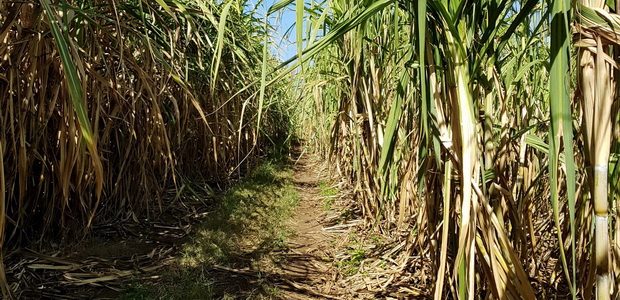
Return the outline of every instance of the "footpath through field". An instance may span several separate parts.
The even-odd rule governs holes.
[[[349,233],[359,222],[346,220],[339,193],[330,183],[319,163],[307,155],[297,155],[263,164],[239,183],[224,192],[214,193],[198,184],[184,186],[170,202],[165,214],[142,219],[134,218],[96,227],[90,238],[77,245],[37,251],[24,250],[12,256],[13,267],[9,274],[18,278],[20,298],[89,299],[348,299],[347,292],[342,286],[342,273],[352,266],[339,263],[337,258],[347,246]]]

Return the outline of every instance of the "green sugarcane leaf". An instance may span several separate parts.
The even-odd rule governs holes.
[[[570,1],[566,0],[556,0],[552,1],[551,24],[550,86],[549,91],[551,122],[549,137],[549,167],[551,186],[551,200],[558,239],[561,259],[572,297],[576,298],[575,286],[576,282],[575,249],[575,170],[573,150],[572,117],[570,106],[569,89],[569,67],[570,52],[569,45],[570,35],[569,18]],[[564,144],[564,152],[566,171],[566,183],[569,213],[569,223],[571,238],[571,254],[572,268],[569,268],[565,252],[560,221],[559,203],[560,199],[559,191],[560,187],[559,168],[560,170],[559,159],[562,140]]]
[[[63,32],[60,20],[54,10],[51,6],[49,0],[42,0],[41,3],[49,22],[51,31],[59,53],[63,67],[63,71],[71,101],[72,106],[77,116],[82,138],[86,144],[92,160],[95,173],[95,177],[97,205],[103,189],[103,166],[97,150],[96,141],[92,131],[86,105],[81,83],[74,60],[68,39],[65,32]],[[92,215],[88,225],[89,227],[92,220]]]
[[[214,96],[216,84],[218,76],[222,53],[225,42],[225,34],[227,30],[226,24],[229,13],[232,5],[234,1],[231,0],[226,3],[223,8],[218,24],[218,32],[216,44],[215,54],[212,59],[211,70],[211,76],[212,80],[211,89],[211,96]]]
[[[268,10],[267,14],[270,15],[281,10],[282,9],[286,7],[295,1],[296,0],[281,0],[271,6]]]

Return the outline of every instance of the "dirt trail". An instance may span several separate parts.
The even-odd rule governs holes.
[[[240,183],[220,195],[206,196],[196,192],[176,202],[167,213],[152,219],[128,220],[103,226],[95,230],[90,239],[72,246],[58,249],[35,251],[29,250],[16,253],[10,260],[9,273],[18,291],[17,297],[27,299],[268,299],[351,299],[351,294],[339,284],[343,282],[337,259],[346,250],[348,231],[353,227],[351,222],[341,225],[343,206],[325,199],[339,197],[337,191],[331,190],[329,195],[324,194],[329,181],[319,163],[314,162],[310,156],[304,155],[282,164],[267,164]]]
[[[330,208],[325,206],[325,195],[321,195],[321,184],[325,185],[328,180],[322,176],[321,168],[308,157],[303,156],[292,163],[293,174],[290,179],[297,194],[298,203],[290,217],[284,224],[289,234],[282,245],[252,258],[251,263],[233,268],[219,266],[211,275],[221,286],[228,285],[226,295],[239,299],[295,299],[299,300],[314,299],[350,299],[346,292],[337,285],[340,275],[336,262],[336,256],[341,252],[347,241],[346,236],[348,226],[343,230],[339,225],[333,226],[340,218],[340,208]],[[253,294],[246,291],[251,290],[266,289],[265,286],[275,288],[276,292]]]
[[[289,233],[282,246],[273,248],[259,255],[252,255],[252,262],[231,268],[219,266],[211,276],[222,286],[227,286],[226,295],[239,299],[350,299],[350,295],[338,285],[340,274],[335,257],[346,247],[349,225],[334,225],[341,221],[341,207],[334,203],[326,205],[325,199],[326,195],[322,195],[321,186],[329,185],[329,179],[324,177],[320,164],[313,161],[311,157],[303,155],[296,160],[291,162],[292,168],[291,182],[297,194],[297,206],[283,225]],[[274,293],[248,293],[249,290],[265,289],[276,288]]]
[[[329,232],[324,230],[328,217],[329,212],[325,208],[323,197],[320,193],[319,184],[320,180],[319,171],[312,164],[308,158],[301,158],[294,167],[294,183],[299,195],[299,204],[293,216],[288,223],[294,234],[287,242],[288,251],[277,255],[283,258],[279,266],[279,271],[283,278],[295,278],[287,282],[293,289],[286,290],[284,294],[279,296],[283,299],[315,299],[329,298],[338,299],[341,293],[335,283],[338,276],[338,271],[334,263],[334,259],[342,233]]]

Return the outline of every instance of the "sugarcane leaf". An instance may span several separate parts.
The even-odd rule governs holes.
[[[230,0],[223,7],[218,24],[218,31],[215,50],[215,54],[212,59],[211,70],[211,76],[212,80],[211,89],[211,96],[213,97],[215,92],[215,88],[217,84],[218,75],[221,61],[222,53],[225,42],[225,34],[227,30],[226,24],[229,13],[231,8],[234,1]]]
[[[267,14],[270,15],[286,7],[294,2],[296,0],[280,0],[272,5],[268,10]]]
[[[76,113],[83,139],[86,144],[92,159],[96,175],[96,195],[99,200],[103,187],[103,168],[96,145],[96,140],[91,129],[91,127],[81,83],[66,34],[62,29],[61,22],[55,11],[51,6],[49,0],[41,0],[41,4],[48,19],[50,28],[60,56],[63,67],[64,75],[73,108]]]
[[[551,16],[551,40],[549,101],[551,120],[549,136],[549,165],[551,192],[551,201],[558,239],[561,259],[564,270],[573,299],[576,298],[575,286],[576,282],[575,251],[575,221],[574,217],[575,211],[575,170],[573,150],[572,117],[570,106],[569,89],[569,67],[570,52],[569,45],[570,35],[569,18],[570,2],[566,0],[553,0]],[[569,220],[571,247],[571,255],[572,267],[569,268],[564,248],[559,212],[560,193],[559,161],[561,146],[563,140],[566,171],[566,183],[569,213]]]
[[[304,24],[303,22],[305,5],[304,0],[296,0],[296,23],[295,21],[296,27],[296,42],[298,57],[301,58],[303,53],[303,30]],[[303,64],[301,64],[302,70],[303,74]]]

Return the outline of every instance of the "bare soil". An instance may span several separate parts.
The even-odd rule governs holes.
[[[295,172],[294,183],[299,193],[300,202],[288,224],[295,234],[287,242],[287,251],[275,254],[280,262],[276,271],[281,274],[283,278],[289,278],[293,279],[284,281],[289,287],[283,286],[284,293],[278,296],[284,299],[323,299],[327,298],[338,299],[342,297],[342,290],[336,285],[339,275],[338,269],[334,262],[335,256],[342,246],[337,241],[344,241],[343,233],[331,233],[324,230],[330,212],[325,209],[323,200],[319,190],[320,175],[317,168],[313,168],[308,159],[301,159],[294,168]]]

